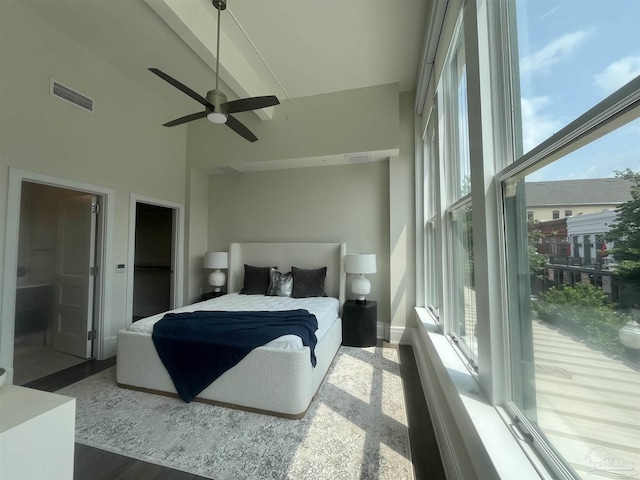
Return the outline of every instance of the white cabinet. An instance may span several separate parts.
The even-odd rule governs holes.
[[[13,385],[4,385],[0,390],[0,480],[41,480],[73,479],[74,455],[75,413],[75,398]]]

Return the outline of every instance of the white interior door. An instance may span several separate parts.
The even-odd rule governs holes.
[[[96,212],[93,207],[97,201],[95,196],[87,194],[65,198],[60,201],[58,211],[57,275],[55,285],[55,321],[53,337],[53,349],[84,358],[90,358],[92,354],[92,341],[94,276],[92,271],[95,261]]]

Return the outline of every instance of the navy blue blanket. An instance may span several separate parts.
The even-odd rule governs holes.
[[[178,393],[184,401],[189,402],[226,371],[236,365],[252,350],[284,335],[291,334],[297,335],[302,339],[303,345],[311,347],[311,365],[316,366],[315,348],[317,341],[315,333],[318,327],[317,318],[306,310],[272,311],[233,312],[227,311],[200,311],[185,313],[170,313],[154,324],[152,336],[157,352],[171,377]]]

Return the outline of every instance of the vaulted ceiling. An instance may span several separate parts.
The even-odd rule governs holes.
[[[230,97],[253,95],[274,94],[282,100],[397,82],[401,91],[414,89],[427,17],[428,0],[228,0],[227,9],[221,13],[221,78],[231,90]],[[196,90],[209,90],[214,80],[217,22],[217,11],[209,0],[27,0],[39,14],[58,25],[85,45],[101,53],[129,73],[152,85],[158,83],[145,67],[155,66],[173,75]]]
[[[227,0],[227,7],[221,14],[220,43],[220,69],[221,87],[230,99],[273,94],[282,101],[373,86],[397,83],[401,92],[414,89],[424,41],[424,31],[433,0]],[[146,88],[179,104],[174,118],[200,110],[194,101],[148,72],[147,67],[157,67],[202,95],[215,85],[217,21],[218,11],[209,0],[24,0],[34,12],[60,28],[87,48],[98,53]],[[272,117],[274,108],[255,111],[259,118],[266,121]]]

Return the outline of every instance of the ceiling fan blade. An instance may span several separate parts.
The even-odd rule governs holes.
[[[184,116],[166,123],[162,126],[170,127],[186,123],[195,120],[206,117],[207,113],[208,112],[204,111]]]
[[[253,97],[229,101],[221,105],[224,110],[228,113],[236,113],[249,111],[268,107],[277,105],[280,103],[277,97],[273,95]]]
[[[257,138],[247,127],[234,117],[228,114],[227,118],[226,125],[234,131],[243,137],[250,142],[256,142]]]
[[[203,105],[207,107],[213,107],[206,99],[191,89],[172,77],[167,74],[156,68],[149,68],[150,71],[158,76],[173,86],[189,96]]]

